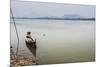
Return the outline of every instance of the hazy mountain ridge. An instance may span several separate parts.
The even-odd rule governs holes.
[[[34,17],[13,17],[16,19],[45,19],[58,20],[95,20],[95,18],[90,17],[86,17],[75,14],[68,14],[70,15],[65,15],[61,17],[48,16],[44,16]],[[11,16],[11,18],[12,18],[12,17]]]

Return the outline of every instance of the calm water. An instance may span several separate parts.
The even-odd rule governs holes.
[[[88,21],[72,20],[40,20],[32,19],[16,19],[16,21],[18,32],[20,38],[19,55],[27,56],[28,57],[32,57],[34,58],[27,48],[25,44],[25,36],[27,31],[31,31],[33,39],[37,38],[37,60],[39,64],[43,64],[56,63],[73,62],[77,62],[90,61],[94,61],[95,59],[95,22],[93,21]],[[14,26],[12,22],[11,25],[11,43],[14,47],[16,51],[17,39]],[[44,35],[45,33],[45,37]]]

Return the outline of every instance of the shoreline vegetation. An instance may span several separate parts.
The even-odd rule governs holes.
[[[34,18],[28,17],[13,17],[16,19],[34,19],[47,20],[95,20],[95,18],[56,18],[52,17],[54,18],[48,17],[38,17]],[[11,17],[10,17],[11,19],[13,18]]]

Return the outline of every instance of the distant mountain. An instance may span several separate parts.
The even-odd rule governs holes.
[[[63,18],[83,18],[85,17],[75,14],[70,14],[68,15],[64,15]]]
[[[50,16],[45,16],[33,17],[15,17],[15,19],[45,19],[58,20],[95,20],[95,18],[91,18],[82,16],[75,14],[68,14],[70,15],[65,15],[61,17],[56,17],[52,16],[54,17]],[[12,18],[12,17],[11,16],[11,18]]]

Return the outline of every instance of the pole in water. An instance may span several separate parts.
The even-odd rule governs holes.
[[[17,29],[14,16],[11,8],[10,9],[10,10],[12,17],[15,29],[18,42],[17,41],[17,45],[16,56],[18,56],[19,44],[19,38]]]

